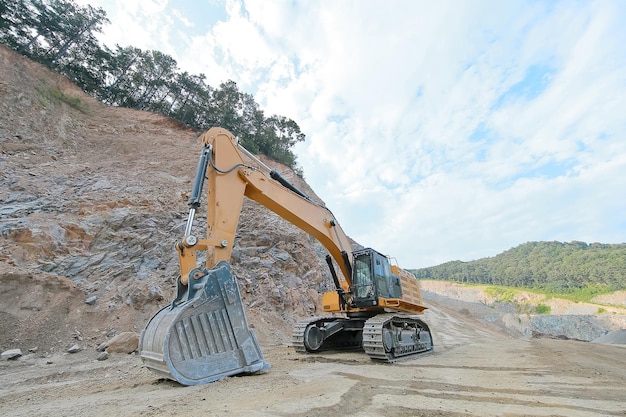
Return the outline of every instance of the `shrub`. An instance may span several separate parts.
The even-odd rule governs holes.
[[[551,307],[543,304],[538,304],[535,309],[536,314],[550,314],[551,311]]]
[[[504,287],[488,287],[484,290],[486,294],[494,298],[494,301],[499,302],[513,302],[516,292],[515,290],[510,288]]]

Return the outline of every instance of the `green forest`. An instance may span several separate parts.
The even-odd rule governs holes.
[[[247,149],[254,153],[264,154],[293,168],[297,168],[295,155],[290,148],[306,138],[295,121],[280,115],[266,115],[251,95],[240,91],[235,82],[229,79],[216,87],[208,86],[205,74],[192,74],[180,71],[175,60],[169,55],[153,50],[148,51],[130,46],[110,48],[99,43],[96,36],[109,21],[104,10],[90,6],[83,7],[70,0],[0,0],[0,43],[35,61],[39,62],[67,77],[96,99],[109,105],[156,112],[177,120],[186,126],[202,131],[214,126],[224,127],[236,135]]]
[[[568,243],[553,241],[548,242],[530,242],[522,244],[493,257],[484,258],[469,262],[455,261],[449,262],[433,267],[411,270],[418,279],[433,279],[454,281],[464,283],[486,284],[528,288],[554,293],[564,293],[580,291],[582,289],[593,288],[599,291],[610,291],[626,289],[626,244],[611,244],[589,243],[574,241]]]

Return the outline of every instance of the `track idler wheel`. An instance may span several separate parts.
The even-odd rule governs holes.
[[[308,352],[315,352],[319,351],[323,344],[324,340],[324,335],[322,331],[319,327],[314,326],[310,326],[305,330],[304,337],[304,344]]]

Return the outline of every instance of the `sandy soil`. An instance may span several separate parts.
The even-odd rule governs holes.
[[[456,416],[469,415],[492,416],[626,416],[626,350],[624,346],[592,344],[567,340],[514,338],[445,306],[431,303],[432,307],[425,316],[434,331],[435,352],[421,357],[390,364],[373,363],[361,352],[331,352],[319,355],[298,355],[288,346],[263,346],[266,358],[273,366],[266,374],[226,378],[203,386],[187,387],[160,378],[142,366],[139,356],[115,354],[107,361],[96,361],[97,351],[91,351],[18,361],[6,361],[0,364],[0,416],[241,416]]]

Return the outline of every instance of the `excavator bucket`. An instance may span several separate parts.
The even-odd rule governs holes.
[[[196,385],[215,381],[223,377],[246,373],[256,373],[269,369],[269,364],[265,362],[257,340],[252,330],[248,327],[238,286],[227,262],[223,261],[210,270],[193,270],[194,277],[185,287],[179,283],[177,298],[170,305],[160,310],[147,324],[141,335],[139,349],[141,358],[145,366],[166,378],[174,380],[184,385]]]

